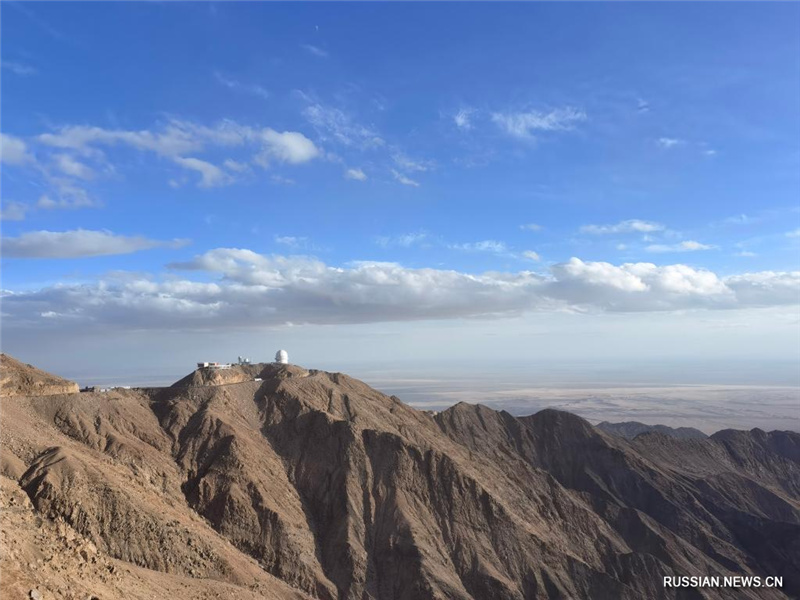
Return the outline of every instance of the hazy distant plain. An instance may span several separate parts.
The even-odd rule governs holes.
[[[429,367],[418,367],[419,377],[405,375],[406,369],[364,372],[363,379],[386,394],[394,394],[417,409],[441,410],[458,402],[480,403],[518,416],[531,414],[548,407],[574,412],[595,424],[603,420],[614,422],[634,420],[650,424],[695,427],[709,434],[724,428],[748,429],[757,428],[800,431],[800,386],[797,380],[800,370],[796,362],[759,364],[724,361],[710,361],[702,363],[663,362],[658,364],[623,365],[611,363],[562,365],[506,365],[502,368],[474,365],[469,369],[440,376],[433,375]]]
[[[545,408],[555,408],[575,413],[596,424],[601,421],[638,421],[649,424],[695,427],[709,434],[726,428],[749,429],[756,427],[767,430],[778,429],[800,431],[800,388],[788,386],[739,386],[681,385],[658,387],[607,387],[603,386],[574,388],[491,386],[470,386],[460,389],[455,381],[414,380],[371,382],[385,393],[393,394],[418,409],[441,410],[457,402],[479,403],[520,416],[530,414]]]
[[[380,391],[390,394],[419,409],[441,410],[458,402],[479,403],[520,416],[534,413],[548,407],[570,411],[596,423],[604,420],[614,422],[634,420],[650,424],[695,427],[708,433],[727,428],[800,431],[800,366],[797,361],[755,363],[719,360],[699,363],[683,361],[632,364],[615,361],[585,363],[541,362],[537,363],[449,362],[411,362],[399,364],[348,364],[335,361],[323,364],[301,364],[305,367],[344,372],[363,380]],[[143,373],[104,374],[92,376],[87,373],[68,373],[81,384],[151,386],[169,385],[190,371],[193,365],[182,368],[156,369]]]

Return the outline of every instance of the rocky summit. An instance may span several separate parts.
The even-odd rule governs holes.
[[[352,600],[471,599],[782,599],[800,597],[800,435],[792,432],[722,431],[708,437],[671,435],[652,429],[631,437],[610,434],[569,413],[549,409],[524,418],[463,402],[437,414],[416,410],[346,375],[275,364],[242,365],[221,371],[199,369],[170,387],[77,392],[75,385],[3,356],[0,501],[2,526],[2,598],[86,599],[243,598]],[[662,579],[666,576],[783,576],[783,588],[664,588]]]

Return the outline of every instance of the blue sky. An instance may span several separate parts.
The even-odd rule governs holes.
[[[800,5],[793,3],[286,4],[268,3],[2,3],[3,253],[4,349],[31,359],[65,338],[100,361],[112,350],[139,356],[144,342],[169,337],[181,360],[218,348],[220,335],[257,355],[265,338],[297,347],[307,361],[328,361],[342,343],[364,358],[393,360],[421,352],[441,353],[457,342],[465,358],[481,356],[488,334],[499,359],[541,357],[543,346],[560,348],[564,357],[592,358],[612,346],[617,357],[681,355],[770,359],[796,356],[800,342],[800,203]],[[566,340],[597,329],[598,346],[579,350]],[[533,351],[519,332],[538,336]],[[54,351],[42,360],[59,365]]]

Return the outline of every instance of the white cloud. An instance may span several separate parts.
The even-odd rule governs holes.
[[[657,144],[661,147],[667,149],[682,145],[686,142],[685,141],[677,138],[662,137],[657,140]]]
[[[411,269],[395,263],[355,262],[339,268],[309,257],[264,255],[245,249],[221,248],[204,253],[189,261],[171,265],[172,271],[200,272],[203,282],[173,274],[161,281],[130,274],[103,279],[95,283],[63,284],[42,289],[3,293],[4,321],[18,327],[97,327],[103,331],[120,328],[190,330],[202,325],[227,331],[232,327],[254,328],[291,322],[320,324],[508,317],[531,311],[601,311],[612,312],[679,311],[694,309],[732,309],[797,305],[800,289],[800,272],[760,272],[721,278],[713,272],[680,264],[659,266],[649,263],[613,264],[601,262],[586,262],[576,258],[551,266],[549,274],[541,275],[529,271],[474,274],[438,269]],[[40,314],[48,312],[56,316],[43,325]]]
[[[162,156],[172,157],[202,150],[212,130],[195,126],[190,123],[173,120],[160,133],[147,130],[134,131],[124,130],[111,130],[98,127],[81,125],[61,127],[56,133],[45,133],[38,136],[39,141],[46,145],[90,154],[95,146],[107,146],[126,145],[139,150],[151,151]]]
[[[73,184],[70,180],[55,179],[51,180],[53,188],[52,193],[42,194],[36,204],[37,208],[46,210],[61,209],[73,210],[85,208],[95,208],[101,205],[91,198],[86,190]]]
[[[733,291],[741,304],[751,306],[797,305],[800,300],[800,288],[798,284],[800,280],[800,271],[786,272],[763,271],[755,273],[748,273],[727,277],[725,281],[727,287]]]
[[[307,162],[319,156],[320,152],[313,142],[301,133],[288,131],[280,132],[270,129],[264,129],[261,135],[264,143],[264,149],[257,159],[261,165],[268,164],[271,160],[293,164],[299,164]]]
[[[73,258],[125,254],[158,247],[178,247],[186,244],[187,240],[160,241],[138,236],[127,236],[117,235],[105,230],[100,231],[79,229],[64,232],[40,231],[27,232],[17,237],[6,237],[1,239],[3,256],[7,258]]]
[[[434,162],[429,160],[412,159],[401,153],[397,153],[392,156],[392,158],[395,164],[401,169],[406,172],[410,171],[413,172],[426,172],[430,170],[434,167]]]
[[[735,255],[739,257],[755,257],[758,255],[757,254],[751,251],[743,250],[741,251],[736,253]]]
[[[281,185],[294,185],[296,182],[292,179],[277,174],[273,174],[270,178],[272,182]]]
[[[250,167],[246,164],[232,159],[227,159],[223,162],[223,166],[230,171],[237,173],[243,173],[249,171]]]
[[[57,154],[53,156],[56,166],[60,171],[66,175],[77,178],[86,180],[90,180],[95,177],[95,173],[91,168],[77,160],[73,157],[67,154]]]
[[[394,178],[401,184],[415,187],[419,187],[420,184],[417,181],[413,180],[401,173],[396,170],[392,169],[391,171]]]
[[[34,162],[34,158],[29,152],[26,144],[22,139],[6,134],[0,133],[0,159],[2,163],[13,165],[22,165]]]
[[[385,248],[396,246],[403,247],[409,247],[421,244],[428,241],[430,236],[424,232],[403,234],[394,236],[377,236],[375,239],[376,244]]]
[[[321,58],[329,58],[329,53],[323,49],[317,46],[309,44],[301,44],[301,48],[302,48],[306,51],[314,56]]]
[[[231,181],[231,177],[218,167],[206,161],[191,157],[177,157],[173,160],[182,167],[198,172],[201,177],[199,185],[205,188],[215,187],[223,185]]]
[[[216,70],[214,74],[216,80],[222,85],[234,91],[250,94],[266,100],[270,98],[270,93],[268,90],[257,84],[247,84],[225,76]]]
[[[798,228],[793,230],[786,233],[785,235],[788,237],[793,238],[800,237],[800,228]]]
[[[541,259],[540,255],[534,251],[529,250],[521,252],[521,256],[525,259],[535,262],[539,262]]]
[[[696,241],[687,240],[678,243],[669,245],[663,244],[655,244],[649,245],[644,249],[648,252],[655,253],[663,253],[686,252],[699,251],[715,249],[716,246],[704,244]]]
[[[278,244],[286,246],[295,249],[305,248],[309,246],[309,241],[307,237],[289,236],[275,236],[274,241]]]
[[[322,141],[334,141],[345,146],[354,146],[364,149],[376,148],[385,145],[384,141],[373,128],[357,123],[352,116],[340,109],[324,105],[320,103],[313,103],[304,109],[302,113],[305,118],[316,130]]]
[[[9,201],[2,201],[2,208],[0,211],[0,220],[7,221],[21,221],[25,219],[28,208],[25,204],[19,202]]]
[[[521,230],[532,231],[539,231],[543,229],[544,228],[540,225],[535,223],[529,223],[525,224],[519,226]]]
[[[362,169],[355,168],[351,168],[346,170],[344,174],[345,178],[359,181],[363,181],[367,180],[367,176]]]
[[[472,108],[461,108],[453,117],[453,121],[458,128],[465,131],[471,130],[473,126],[471,121],[473,113],[475,115],[476,110]]]
[[[448,247],[452,249],[470,252],[484,252],[496,254],[509,254],[509,250],[506,244],[503,242],[492,240],[484,240],[478,242],[455,244],[450,244]]]
[[[530,139],[534,131],[555,131],[572,129],[576,123],[586,120],[586,113],[571,106],[553,110],[548,113],[535,111],[511,113],[493,113],[492,119],[503,131],[512,136],[523,139]]]
[[[723,219],[721,222],[722,225],[745,225],[752,224],[758,220],[745,214],[739,214]]]
[[[590,225],[582,226],[579,230],[583,233],[602,235],[607,234],[634,233],[647,233],[664,231],[665,227],[659,223],[634,219],[630,219],[611,225]]]
[[[112,130],[88,126],[68,126],[60,128],[56,133],[46,133],[38,136],[38,141],[47,146],[71,150],[86,155],[96,154],[98,147],[122,145],[141,151],[154,153],[159,156],[170,159],[181,166],[198,171],[201,175],[200,185],[208,187],[232,182],[233,178],[227,177],[218,167],[196,156],[208,148],[255,147],[256,153],[252,160],[265,168],[274,162],[280,163],[299,164],[312,160],[320,155],[320,151],[313,142],[300,132],[287,131],[279,132],[270,128],[256,128],[242,125],[230,120],[222,121],[211,127],[190,122],[172,119],[161,130]],[[227,166],[242,164],[232,160]]]
[[[2,60],[2,68],[11,72],[19,76],[30,76],[37,73],[37,69],[27,64],[15,61]]]

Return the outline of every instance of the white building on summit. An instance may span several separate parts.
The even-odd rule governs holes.
[[[288,364],[289,362],[288,358],[288,354],[285,350],[281,349],[282,350],[278,350],[275,356],[275,362],[281,364]]]

